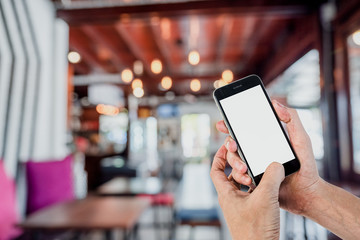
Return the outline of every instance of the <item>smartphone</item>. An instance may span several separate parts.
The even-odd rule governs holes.
[[[248,174],[252,180],[253,187],[258,185],[267,167],[273,162],[278,162],[284,165],[286,177],[300,169],[300,163],[274,109],[261,80],[257,75],[251,75],[214,90],[213,96],[215,101],[223,116],[226,125],[229,131],[231,136],[237,144],[239,155],[248,167]]]

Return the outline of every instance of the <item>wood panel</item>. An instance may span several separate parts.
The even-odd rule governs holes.
[[[237,1],[225,0],[221,1],[201,0],[202,1],[167,2],[162,4],[158,3],[138,5],[128,5],[99,8],[91,8],[75,9],[67,8],[59,9],[57,12],[58,17],[62,18],[70,24],[87,24],[96,22],[99,23],[112,22],[117,21],[122,14],[131,14],[138,18],[146,16],[147,14],[156,12],[160,17],[170,17],[186,15],[190,13],[198,15],[208,15],[228,13],[245,15],[246,16],[252,15],[261,16],[273,16],[283,18],[292,18],[306,15],[316,9],[321,2],[325,2],[324,0],[318,1],[305,0],[305,1],[296,0],[292,1],[265,1],[261,0],[247,1]]]

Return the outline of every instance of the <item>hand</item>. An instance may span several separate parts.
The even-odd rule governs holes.
[[[224,172],[226,162],[227,150],[223,144],[215,155],[210,174],[218,194],[219,202],[231,233],[233,239],[279,239],[280,217],[278,195],[279,197],[279,188],[281,183],[284,179],[284,170],[282,165],[278,163],[273,163],[267,168],[259,185],[252,193],[240,191],[227,177]]]
[[[294,213],[303,215],[319,185],[320,179],[312,149],[310,138],[305,131],[302,125],[296,110],[288,108],[273,100],[273,105],[280,120],[285,123],[291,143],[301,164],[300,170],[285,179],[280,188],[280,206],[284,209]],[[251,181],[250,177],[246,174],[247,168],[236,153],[237,147],[235,141],[228,137],[226,145],[229,151],[228,156],[229,163],[233,168],[232,176],[239,184],[249,185]],[[217,124],[217,129],[222,132],[229,133],[223,121],[219,121]]]

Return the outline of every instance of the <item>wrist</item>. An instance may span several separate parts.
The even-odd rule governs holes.
[[[304,203],[305,203],[300,211],[301,216],[309,217],[313,211],[313,209],[317,207],[321,202],[323,198],[322,197],[323,189],[325,189],[327,183],[323,179],[319,177],[319,178],[314,184],[309,187],[303,197],[304,197]]]

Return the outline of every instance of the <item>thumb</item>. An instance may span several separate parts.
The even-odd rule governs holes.
[[[288,108],[284,106],[277,101],[273,99],[273,105],[279,118],[282,122],[286,123],[286,127],[292,144],[302,147],[307,143],[309,142],[308,136],[302,124],[298,114],[296,110],[291,108]]]
[[[283,165],[277,162],[272,162],[267,168],[258,186],[254,191],[265,191],[270,192],[270,194],[274,196],[278,196],[280,186],[285,177],[285,173]]]

